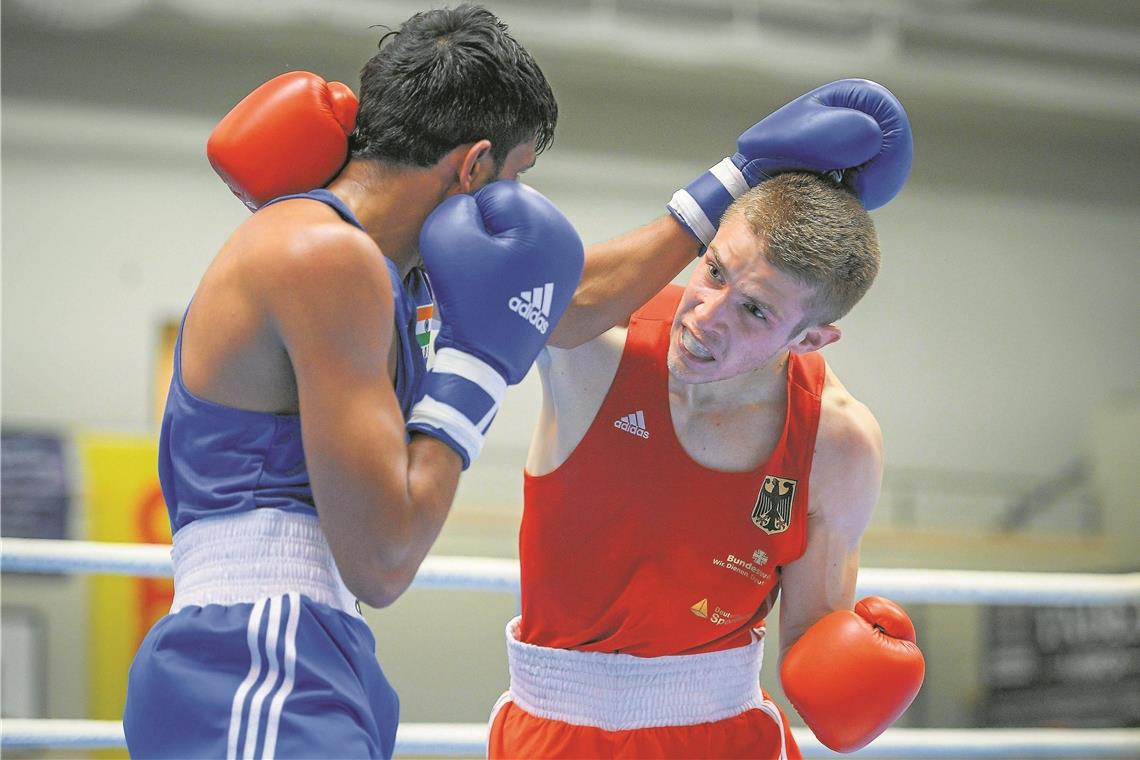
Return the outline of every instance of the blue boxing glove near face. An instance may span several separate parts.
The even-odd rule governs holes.
[[[896,97],[882,86],[864,79],[844,79],[824,85],[788,103],[744,132],[737,140],[737,151],[675,194],[668,205],[669,212],[705,246],[710,242],[727,207],[748,189],[781,172],[798,170],[833,175],[853,188],[868,211],[880,207],[896,195],[906,181],[913,154],[913,142],[907,115]]]
[[[433,210],[420,233],[420,252],[432,284],[441,324],[435,343],[435,359],[422,385],[423,395],[413,408],[407,429],[435,436],[454,447],[467,467],[480,452],[486,432],[508,385],[520,383],[571,300],[584,266],[582,241],[568,220],[542,194],[516,181],[495,181],[471,195],[455,195]]]

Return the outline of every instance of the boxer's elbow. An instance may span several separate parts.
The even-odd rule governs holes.
[[[360,602],[374,608],[382,608],[391,605],[412,583],[419,563],[415,562],[410,530],[404,530],[390,522],[380,534],[370,537],[360,535],[357,550],[338,557],[337,562],[342,580],[351,594]]]
[[[383,608],[391,605],[404,593],[414,580],[415,568],[408,563],[395,561],[390,552],[386,552],[381,556],[377,556],[373,562],[354,567],[350,573],[344,573],[342,577],[348,590],[362,603],[374,608]]]
[[[411,585],[420,566],[443,525],[449,511],[460,469],[459,459],[450,447],[429,436],[423,436],[431,445],[414,447],[414,455],[409,466],[387,470],[387,476],[376,477],[369,486],[354,491],[352,498],[326,504],[344,504],[340,511],[326,505],[322,520],[345,585],[360,602],[376,608],[388,607]]]
[[[625,321],[615,318],[615,314],[596,311],[576,314],[567,319],[565,316],[553,332],[547,342],[546,347],[568,350],[577,348],[593,340],[615,326],[623,326],[628,323],[628,314],[624,315]]]
[[[568,310],[551,333],[546,343],[547,347],[563,349],[570,349],[575,348],[589,340],[593,331],[575,314],[570,314]]]
[[[377,583],[373,578],[369,583],[360,585],[358,590],[354,590],[350,585],[349,589],[360,603],[376,609],[381,609],[389,606],[395,602],[406,589],[407,585]]]

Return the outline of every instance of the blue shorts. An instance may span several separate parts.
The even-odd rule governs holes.
[[[123,722],[131,758],[266,757],[299,758],[391,758],[400,709],[397,696],[376,660],[374,636],[362,620],[293,592],[246,604],[188,606],[157,621],[142,643],[131,666]]]

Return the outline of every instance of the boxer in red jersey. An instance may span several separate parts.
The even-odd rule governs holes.
[[[758,686],[764,620],[781,589],[780,677],[785,693],[814,734],[833,750],[852,751],[870,742],[906,709],[922,683],[923,661],[904,611],[875,596],[853,604],[860,538],[878,494],[883,454],[879,430],[872,414],[848,393],[816,351],[841,337],[835,322],[863,296],[878,270],[878,244],[867,211],[884,205],[902,188],[911,162],[911,140],[906,115],[893,95],[875,83],[855,79],[829,83],[791,102],[740,135],[736,152],[672,197],[669,216],[589,250],[576,297],[538,359],[545,401],[527,464],[526,501],[521,538],[522,616],[507,627],[512,685],[493,713],[488,750],[492,757],[798,757],[785,718]],[[696,256],[704,253],[685,289],[665,286]]]
[[[780,591],[781,680],[788,698],[824,745],[850,752],[871,741],[905,710],[921,685],[923,666],[910,621],[894,603],[873,596],[853,607],[860,538],[879,493],[882,465],[881,433],[872,413],[846,390],[818,352],[842,335],[834,323],[864,295],[878,271],[879,253],[875,231],[853,178],[766,171],[752,190],[745,188],[707,241],[691,221],[693,204],[646,227],[588,250],[585,272],[573,303],[538,360],[545,398],[527,462],[520,546],[522,610],[507,628],[511,686],[491,715],[489,757],[800,757],[784,716],[758,685],[765,619]],[[700,251],[686,231],[708,246],[684,288],[666,284]],[[711,205],[696,181],[689,188],[702,210]],[[879,157],[894,150],[885,125]]]

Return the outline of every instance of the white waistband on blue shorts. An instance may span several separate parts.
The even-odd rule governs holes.
[[[178,530],[174,535],[172,552],[175,590],[171,613],[188,606],[228,605],[255,602],[262,599],[295,592],[356,617],[361,617],[354,597],[343,582],[316,516],[285,511],[273,508],[259,508],[248,512],[197,519]]]
[[[511,683],[509,695],[515,704],[533,716],[613,731],[704,723],[732,717],[752,708],[760,708],[764,700],[759,683],[764,639],[758,635],[750,645],[727,650],[689,655],[653,657],[547,648],[518,641],[519,618],[515,617],[507,626],[508,655]]]

